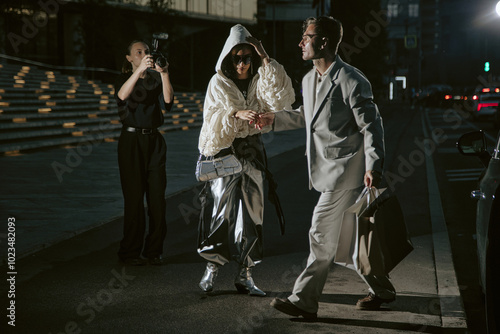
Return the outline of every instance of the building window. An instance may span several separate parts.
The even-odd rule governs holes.
[[[394,18],[398,16],[398,4],[388,4],[387,10],[387,14],[389,18]]]
[[[409,4],[409,17],[411,17],[415,18],[419,16],[419,5],[417,4]]]

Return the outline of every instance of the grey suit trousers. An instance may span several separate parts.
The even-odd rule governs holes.
[[[294,285],[293,293],[287,298],[296,306],[305,311],[315,313],[318,311],[318,303],[328,275],[331,264],[335,256],[338,244],[338,239],[342,222],[343,212],[354,203],[362,191],[363,187],[355,189],[341,190],[322,193],[314,210],[312,220],[312,225],[309,232],[310,246],[310,252],[306,267],[296,280]],[[360,275],[370,288],[370,292],[381,298],[388,299],[395,297],[395,290],[388,277],[378,277],[371,275],[364,276]]]

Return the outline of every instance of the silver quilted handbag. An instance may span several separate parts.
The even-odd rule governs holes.
[[[195,174],[197,180],[203,182],[226,176],[236,174],[242,172],[242,165],[241,163],[234,154],[230,154],[219,158],[210,158],[203,160],[204,156],[200,155],[199,160],[198,158]]]

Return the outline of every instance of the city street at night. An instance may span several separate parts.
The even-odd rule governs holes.
[[[196,156],[197,129],[166,134],[167,143],[182,140],[189,149],[182,148],[169,150],[168,177],[186,180],[185,189],[172,192],[167,197],[167,217],[166,264],[162,266],[124,267],[117,261],[116,253],[121,234],[121,217],[102,216],[102,225],[60,242],[50,242],[62,236],[34,226],[23,226],[23,219],[29,214],[20,212],[16,217],[18,247],[28,253],[30,248],[39,250],[18,259],[16,289],[16,333],[107,333],[111,332],[172,333],[291,333],[323,332],[328,333],[484,333],[484,315],[477,278],[474,237],[474,201],[468,195],[476,187],[479,164],[474,158],[460,156],[454,144],[460,134],[482,127],[489,135],[495,132],[487,123],[471,123],[453,110],[410,108],[409,104],[393,103],[380,105],[386,131],[387,167],[386,186],[393,187],[402,207],[415,250],[390,274],[398,293],[397,300],[378,312],[354,310],[354,303],[366,293],[366,287],[355,272],[337,265],[333,266],[321,302],[317,322],[309,322],[283,315],[268,306],[272,298],[286,296],[304,265],[308,249],[307,230],[318,193],[308,190],[304,148],[304,135],[301,130],[269,134],[266,141],[271,169],[275,176],[286,219],[286,234],[280,237],[272,206],[266,207],[265,242],[265,261],[254,270],[254,280],[268,295],[262,298],[239,295],[232,285],[235,268],[232,263],[222,268],[213,292],[206,294],[199,290],[197,285],[205,264],[196,253],[197,193],[201,188],[192,174],[194,160],[187,161],[186,156]],[[101,202],[99,211],[105,213],[104,207],[112,209],[120,199],[117,170],[114,166],[116,143],[103,143],[84,159],[82,165],[66,176],[63,185],[70,187],[65,208],[68,217],[85,215],[93,209],[80,207],[71,198],[87,198]],[[1,158],[7,172],[2,174],[3,185],[36,163],[41,167],[35,176],[44,178],[48,185],[36,187],[22,200],[18,190],[32,182],[26,177],[9,190],[12,203],[28,201],[35,207],[44,203],[52,207],[58,199],[49,190],[59,182],[49,163],[63,156],[65,149],[54,149],[28,155]],[[55,218],[62,232],[70,222]],[[455,176],[457,169],[473,177],[461,179]],[[112,170],[106,175],[99,175],[104,163]],[[50,209],[40,213],[39,220],[50,218]],[[95,186],[89,188],[83,180],[95,181]],[[112,185],[102,186],[100,180],[105,178]],[[433,139],[432,133],[441,135]]]
[[[219,334],[360,333],[499,334],[500,322],[500,0],[366,0],[360,1],[302,0],[0,0],[0,213],[1,316],[0,334],[133,334]],[[374,198],[357,196],[365,184],[366,193],[375,186],[386,191],[358,217],[351,211]]]

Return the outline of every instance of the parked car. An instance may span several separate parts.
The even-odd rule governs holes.
[[[451,91],[450,91],[444,95],[440,105],[441,108],[452,108],[456,107],[461,108],[463,105],[465,96],[462,90],[459,90],[455,89]]]
[[[480,283],[484,294],[488,333],[500,333],[500,327],[500,132],[492,156],[488,153],[485,134],[481,130],[465,134],[458,139],[457,146],[460,153],[467,156],[475,156],[479,158],[484,166],[485,170],[479,181],[479,190],[472,191],[471,197],[477,200],[476,223],[476,229],[477,251],[480,275]]]
[[[453,90],[451,86],[447,85],[443,85],[433,84],[434,85],[429,85],[423,88],[418,94],[417,98],[417,102],[423,106],[428,107],[441,107],[446,101],[445,96],[453,94]]]
[[[476,93],[478,91],[474,88],[465,88],[463,94],[463,110],[468,112],[472,115],[473,115],[473,111],[475,107],[475,101],[478,97]]]
[[[473,105],[473,117],[476,119],[489,119],[495,121],[497,124],[498,118],[497,109],[499,105],[500,101],[500,87],[484,87],[476,93],[473,97],[474,104]]]

